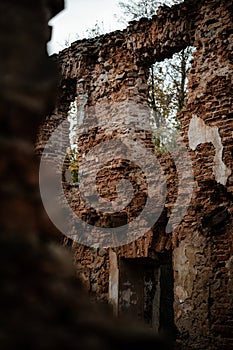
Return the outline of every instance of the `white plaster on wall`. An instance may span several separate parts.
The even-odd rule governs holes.
[[[109,251],[110,268],[109,275],[109,299],[110,305],[111,303],[113,307],[113,311],[116,316],[118,315],[118,302],[119,294],[118,296],[119,286],[119,272],[117,259],[117,255],[111,248]]]
[[[180,303],[184,303],[186,300],[192,296],[194,281],[196,277],[197,272],[195,266],[195,250],[193,246],[192,246],[184,240],[180,243],[179,247],[175,249],[173,258],[174,260],[174,266],[178,267],[175,268],[176,272],[175,294],[178,298]]]
[[[211,127],[206,125],[203,120],[195,115],[193,115],[189,127],[188,135],[189,141],[189,145],[192,150],[195,150],[199,144],[212,142],[211,143],[214,145],[215,149],[214,165],[213,169],[215,176],[216,181],[224,185],[225,186],[228,178],[231,174],[231,169],[227,168],[227,167],[222,160],[223,151],[223,147],[219,133],[218,127],[216,126]]]

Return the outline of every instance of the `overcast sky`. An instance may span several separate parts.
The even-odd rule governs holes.
[[[116,17],[120,15],[121,11],[117,5],[120,0],[66,0],[66,9],[59,14],[50,21],[50,25],[53,26],[53,36],[51,41],[48,45],[49,54],[61,51],[65,46],[65,42],[67,39],[70,43],[77,40],[77,33],[80,39],[81,38],[85,37],[85,33],[88,28],[93,28],[97,20],[99,23],[104,22],[104,27],[107,31],[111,31],[123,28],[123,25],[119,23]]]

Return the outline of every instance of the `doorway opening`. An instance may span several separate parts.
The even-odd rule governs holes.
[[[130,318],[141,322],[158,332],[162,332],[171,335],[175,335],[173,303],[174,296],[173,291],[173,275],[171,258],[170,255],[162,265],[158,263],[158,261],[151,258],[120,259],[119,280],[119,317]]]

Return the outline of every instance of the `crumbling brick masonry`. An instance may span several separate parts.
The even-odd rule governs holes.
[[[76,266],[86,288],[95,298],[111,302],[115,312],[121,316],[127,309],[139,316],[156,329],[171,328],[171,321],[166,321],[164,316],[170,313],[177,333],[177,343],[185,349],[231,349],[233,344],[232,296],[233,292],[232,228],[233,164],[233,111],[232,82],[233,72],[232,54],[233,44],[233,8],[231,0],[187,0],[171,8],[161,7],[155,17],[131,23],[125,30],[111,33],[93,39],[77,41],[53,58],[59,62],[62,78],[57,106],[53,114],[47,117],[38,137],[37,149],[40,154],[50,135],[67,117],[72,102],[76,103],[79,119],[78,131],[80,164],[92,148],[120,136],[124,139],[131,137],[141,142],[148,151],[152,149],[151,135],[148,130],[146,117],[142,118],[147,107],[148,77],[151,64],[164,60],[190,45],[196,49],[188,79],[188,102],[178,117],[182,126],[181,135],[188,150],[194,182],[187,173],[186,185],[192,182],[192,197],[182,221],[169,230],[167,224],[174,210],[178,194],[185,200],[185,188],[180,188],[178,169],[185,172],[186,162],[174,163],[174,157],[167,155],[158,156],[158,161],[163,171],[167,185],[166,201],[157,221],[146,234],[130,243],[114,248],[98,247],[98,240],[92,248],[67,240],[72,246]],[[137,199],[119,215],[107,215],[86,207],[76,186],[66,185],[66,196],[71,206],[78,216],[94,226],[112,227],[123,225],[135,219],[135,213],[144,205],[146,189],[138,184],[136,179],[144,177],[137,168],[130,169],[131,164],[112,161],[97,174],[97,185],[103,197],[111,199],[118,180],[124,175],[130,178]],[[127,123],[129,116],[137,127],[133,131]],[[139,279],[144,281],[144,294],[140,295]],[[145,281],[150,282],[153,296],[149,296]],[[167,291],[166,277],[170,280],[171,292]],[[134,275],[134,269],[138,270],[138,275]],[[90,193],[93,185],[89,182]],[[169,272],[172,265],[173,275]]]

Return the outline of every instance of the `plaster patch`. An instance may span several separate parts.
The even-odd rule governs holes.
[[[225,186],[228,178],[231,174],[231,170],[226,166],[222,160],[223,151],[223,147],[220,135],[219,136],[219,131],[217,126],[210,127],[206,125],[202,119],[194,115],[191,120],[189,127],[188,135],[189,141],[189,145],[192,150],[196,150],[196,149],[199,144],[212,142],[211,143],[214,145],[215,149],[214,165],[213,169],[215,176],[216,181],[221,184]]]
[[[117,258],[117,254],[113,251],[110,248],[109,253],[110,266],[109,275],[109,302],[112,304],[114,313],[117,317],[118,311],[118,302],[119,294],[118,296],[119,286],[119,272]]]

